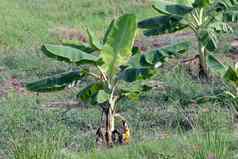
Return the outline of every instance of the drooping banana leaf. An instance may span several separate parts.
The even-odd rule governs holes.
[[[109,26],[110,27],[108,27],[103,39],[103,44],[105,44],[107,42],[109,33],[110,33],[114,25],[115,21],[116,20],[112,20]]]
[[[224,12],[223,16],[223,20],[226,22],[232,22],[237,23],[238,21],[238,8],[237,6],[236,10],[232,10],[232,9],[228,11]]]
[[[216,73],[217,73],[227,81],[231,82],[237,85],[235,86],[238,86],[238,72],[230,66],[226,66],[216,59],[213,55],[209,54],[208,59],[208,66],[210,70]]]
[[[215,31],[211,29],[202,29],[199,33],[199,40],[207,50],[213,52],[211,51],[215,51],[218,47],[218,44],[219,40],[217,36]]]
[[[154,29],[159,28],[157,27],[164,25],[162,26],[166,25],[170,22],[172,22],[176,23],[180,21],[181,19],[181,17],[168,15],[164,15],[166,16],[159,16],[147,19],[144,20],[139,22],[138,25],[139,28],[146,29]]]
[[[161,28],[153,29],[149,29],[145,31],[144,30],[144,35],[147,36],[153,36],[169,33],[173,33],[184,29],[188,27],[188,25],[178,24],[176,24],[172,25],[171,23],[171,27],[168,27],[168,28],[165,26],[164,26]]]
[[[153,6],[153,8],[161,14],[170,15],[175,15],[184,16],[184,15],[189,13],[194,9],[191,6],[182,4],[183,3],[179,3],[177,4],[166,1],[157,0]]]
[[[128,82],[134,82],[135,80],[146,79],[150,78],[154,73],[154,69],[157,68],[158,63],[160,65],[165,62],[167,58],[171,58],[178,55],[186,52],[191,47],[191,43],[189,42],[182,42],[176,44],[158,49],[148,52],[144,54],[136,54],[132,56],[128,63],[127,68],[123,70],[119,73],[119,79]]]
[[[92,83],[87,86],[80,91],[77,96],[77,97],[81,99],[82,101],[91,103],[92,104],[96,104],[97,102],[97,95],[100,90],[103,90],[104,86],[103,82],[94,82],[96,83]]]
[[[119,80],[123,80],[127,82],[133,82],[137,80],[144,80],[149,78],[153,76],[154,74],[154,70],[150,68],[129,68],[127,69],[126,69],[119,73],[118,78]]]
[[[208,57],[207,61],[209,69],[213,72],[219,74],[221,76],[223,76],[225,73],[227,69],[226,66],[216,59],[213,55],[209,54]]]
[[[149,67],[152,69],[154,69],[155,65],[159,62],[164,63],[166,58],[171,58],[177,55],[182,54],[189,50],[189,49],[191,46],[191,42],[185,41],[186,42],[181,42],[176,44],[164,47],[147,52],[143,54],[136,54],[131,57],[127,65],[130,68],[145,68]]]
[[[194,7],[203,8],[207,7],[214,1],[212,0],[195,0],[193,4]]]
[[[42,49],[43,53],[47,55],[48,57],[55,58],[58,60],[67,61],[65,62],[74,63],[83,64],[92,63],[96,63],[100,61],[100,57],[98,57],[94,55],[86,53],[79,49],[74,48],[69,46],[57,45],[47,44],[42,47]]]
[[[120,88],[121,91],[120,94],[122,97],[126,97],[130,99],[131,100],[138,100],[138,99],[141,95],[147,91],[151,90],[152,88],[153,87],[149,85],[148,82],[144,81],[146,82],[139,81],[135,81],[130,83],[123,82],[121,83]]]
[[[229,66],[227,71],[226,72],[224,76],[224,79],[235,84],[236,86],[237,88],[238,86],[238,75],[236,71],[235,72],[235,68],[234,70],[233,68]]]
[[[36,92],[47,92],[63,90],[64,88],[73,82],[82,79],[84,76],[85,75],[78,70],[74,71],[68,72],[67,73],[63,73],[51,76],[44,79],[28,83],[26,83],[26,88],[31,91]]]
[[[153,67],[153,65],[147,62],[145,58],[145,54],[137,53],[133,55],[128,62],[127,66],[130,68],[134,68],[149,67]]]
[[[223,12],[223,20],[226,22],[236,22],[237,24],[238,20],[238,0],[216,0],[214,7],[217,12]]]
[[[164,47],[163,47],[160,49],[168,55],[168,56],[172,57],[177,55],[182,54],[188,51],[192,44],[190,41],[186,41],[177,43]]]
[[[87,31],[89,39],[89,43],[91,47],[97,50],[101,50],[103,46],[97,38],[95,34],[94,35],[94,31],[93,33],[90,29],[87,29]]]
[[[179,4],[192,7],[192,3],[193,5],[194,0],[176,0],[176,3]]]
[[[100,90],[97,94],[97,103],[101,104],[106,102],[109,101],[110,98],[110,94],[109,94],[103,90]]]
[[[228,24],[223,22],[215,22],[211,24],[208,26],[208,29],[211,29],[218,33],[232,33],[233,31],[232,27]]]
[[[81,42],[77,40],[63,40],[63,45],[72,47],[80,50],[87,53],[91,53],[95,51],[97,50],[91,47],[87,44]]]
[[[237,7],[238,3],[238,1],[236,0],[217,0],[213,3],[215,3],[214,6],[214,8],[218,11],[227,11],[234,7]]]
[[[162,35],[160,34],[171,33],[176,32],[185,28],[189,26],[188,25],[183,23],[181,17],[174,15],[164,15],[166,16],[161,16],[147,19],[142,21],[138,23],[138,27],[144,29],[148,29],[144,31],[144,35],[149,36]]]
[[[191,48],[191,43],[187,41],[186,41],[184,42],[183,42],[168,46],[158,49],[154,50],[149,52],[144,55],[146,62],[152,65],[153,67],[159,62],[164,63],[166,58],[171,58],[180,54],[182,54],[189,50],[190,46]]]

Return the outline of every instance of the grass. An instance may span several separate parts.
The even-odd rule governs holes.
[[[148,0],[141,0],[137,1],[133,0],[129,2],[125,0],[103,0],[99,1],[91,0],[78,0],[80,1],[70,0],[66,1],[62,0],[45,0],[41,1],[29,0],[13,0],[9,1],[1,0],[0,13],[0,22],[1,20],[0,29],[0,46],[8,48],[38,48],[42,43],[51,42],[55,42],[55,37],[52,37],[50,33],[60,27],[67,28],[77,28],[80,32],[85,32],[87,27],[97,31],[97,35],[101,36],[101,32],[105,30],[110,21],[114,17],[118,16],[125,12],[130,13],[136,13],[140,19],[141,18],[152,14]]]
[[[73,95],[77,93],[77,89],[64,91],[56,93],[47,93],[38,95],[25,91],[18,91],[11,80],[15,78],[20,82],[24,82],[67,70],[71,67],[46,58],[39,49],[42,43],[50,42],[57,43],[59,39],[58,35],[75,27],[80,34],[88,27],[96,31],[96,35],[100,37],[111,19],[126,12],[135,13],[141,19],[155,14],[150,8],[150,0],[77,0],[8,0],[0,0],[0,85],[0,91],[7,91],[6,95],[0,97],[0,158],[27,159],[89,159],[138,159],[235,159],[238,151],[236,120],[237,105],[223,95],[207,103],[197,103],[193,101],[199,97],[204,96],[212,97],[232,88],[217,77],[207,84],[190,76],[184,68],[179,63],[180,58],[170,62],[162,69],[155,79],[159,82],[158,87],[147,93],[138,101],[125,100],[120,103],[118,111],[128,119],[132,134],[132,141],[131,145],[116,146],[111,149],[97,149],[95,143],[95,134],[101,115],[98,108],[89,105],[85,108],[79,108],[70,110],[60,109],[49,109],[41,106],[51,101],[66,101],[74,99]],[[221,48],[220,55],[226,63],[230,63],[223,55],[225,48]],[[170,35],[172,40],[174,35]]]
[[[73,158],[93,158],[97,159],[104,158],[112,159],[123,158],[127,159],[140,158],[173,158],[177,159],[184,158],[205,158],[210,155],[214,155],[220,158],[230,159],[236,149],[232,149],[232,140],[236,141],[232,134],[233,126],[233,112],[226,106],[220,103],[210,103],[203,105],[198,105],[196,109],[190,106],[182,109],[180,100],[187,96],[178,96],[177,91],[171,92],[176,98],[169,100],[165,93],[158,90],[149,93],[137,103],[126,101],[121,102],[122,112],[129,121],[133,136],[131,145],[125,146],[119,146],[109,150],[101,150],[95,149],[95,133],[100,117],[100,113],[93,107],[72,110],[66,113],[60,109],[45,109],[41,107],[42,101],[65,100],[65,92],[42,95],[39,96],[22,94],[12,90],[7,96],[1,99],[1,107],[0,111],[1,117],[0,121],[1,129],[1,136],[0,140],[3,154],[9,157],[19,159],[27,159],[36,156],[40,159]],[[174,72],[169,72],[164,74],[164,78],[160,78],[169,86],[174,89],[180,82],[189,80],[189,76],[175,69],[179,78],[172,82],[170,74],[174,74]],[[210,88],[200,83],[192,82],[187,86],[187,91],[192,90],[198,87],[197,91],[193,91],[194,95],[204,92],[209,92]],[[186,125],[189,120],[194,128],[192,132],[190,128],[186,132]],[[185,88],[179,86],[180,91]],[[178,83],[174,85],[176,80]],[[195,150],[198,146],[199,150]],[[39,105],[38,101],[41,101]]]
[[[10,150],[9,155],[10,156],[16,159],[29,158],[50,158],[48,159],[62,158],[60,153],[59,155],[59,151],[64,147],[65,137],[67,136],[62,128],[54,128],[54,126],[51,130],[44,132],[45,131],[31,134],[27,133],[22,137],[20,139],[18,135],[18,137],[14,139],[13,137],[12,142],[9,143],[10,146]]]
[[[169,137],[165,139],[138,144],[121,147],[117,147],[109,150],[99,150],[101,151],[96,150],[89,153],[75,154],[64,152],[64,154],[70,158],[74,159],[79,158],[85,159],[89,158],[96,159],[118,159],[122,158],[127,159],[141,158],[146,159],[180,159],[184,158],[189,159],[205,159],[211,157],[229,159],[233,155],[230,151],[231,144],[231,140],[229,135],[215,132],[211,132],[204,135],[199,135],[195,133],[192,133],[188,135],[181,136]]]

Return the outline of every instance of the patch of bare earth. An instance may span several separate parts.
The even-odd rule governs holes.
[[[54,36],[60,40],[60,41],[65,40],[77,40],[83,42],[87,42],[87,38],[86,37],[81,30],[80,30],[76,28],[72,28],[66,27],[60,26],[62,27],[57,27],[53,29],[52,29],[49,31],[52,36]]]
[[[178,32],[180,33],[167,34],[159,36],[147,37],[141,37],[135,41],[135,46],[137,46],[143,52],[149,51],[150,49],[154,49],[163,47],[171,44],[178,43],[182,41],[187,40],[194,41],[194,34],[191,32]]]
[[[169,34],[165,34],[160,36],[146,37],[139,37],[135,42],[135,46],[137,46],[143,52],[145,52],[151,49],[158,48],[174,43],[176,43],[186,40],[194,39],[194,34],[191,32],[179,32],[177,33]],[[61,41],[66,40],[77,40],[83,42],[87,42],[88,40],[86,35],[85,35],[83,31],[77,28],[73,28],[61,26],[52,29],[49,31],[51,35],[56,37],[57,38]]]
[[[17,79],[15,78],[17,77],[11,77],[11,78],[4,81],[1,81],[0,84],[0,97],[8,96],[6,95],[10,92],[8,91],[14,90],[18,93],[26,93],[26,92],[23,86],[23,83]]]

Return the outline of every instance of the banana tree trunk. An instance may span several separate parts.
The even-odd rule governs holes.
[[[199,55],[200,65],[200,69],[199,76],[203,78],[208,79],[209,77],[209,73],[207,61],[207,53],[205,48],[199,41]]]
[[[107,146],[112,146],[113,143],[112,138],[112,133],[114,129],[114,115],[113,108],[111,105],[105,113],[105,127],[106,131],[105,136]]]

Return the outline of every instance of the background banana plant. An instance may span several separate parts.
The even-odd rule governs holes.
[[[189,49],[191,43],[184,42],[154,50],[144,54],[141,54],[137,48],[133,48],[135,38],[137,29],[137,23],[135,15],[130,14],[126,14],[111,22],[102,40],[98,40],[92,32],[88,30],[89,43],[87,44],[76,41],[68,41],[61,45],[46,44],[42,48],[43,53],[49,57],[69,63],[75,67],[68,72],[51,76],[44,79],[25,84],[28,90],[36,92],[46,92],[62,90],[73,82],[85,78],[89,76],[93,78],[92,82],[87,82],[87,86],[81,89],[77,95],[82,101],[97,105],[101,108],[105,122],[103,120],[101,125],[105,128],[105,144],[110,145],[112,144],[112,132],[114,129],[114,120],[116,113],[116,106],[118,101],[124,97],[130,98],[140,94],[142,92],[151,88],[142,82],[137,82],[135,81],[149,79],[154,75],[154,70],[169,58],[185,52]]]
[[[217,74],[225,80],[232,84],[233,85],[235,89],[234,93],[226,91],[225,94],[229,96],[233,99],[238,103],[238,64],[237,62],[235,66],[228,66],[223,64],[211,55],[209,55],[208,58],[208,64],[210,69],[211,67],[211,71],[212,71]]]
[[[155,0],[155,4],[153,5],[153,9],[159,13],[159,16],[144,20],[138,23],[138,26],[143,29],[145,29],[144,34],[147,36],[152,36],[159,35],[167,33],[173,33],[188,28],[194,32],[198,42],[200,65],[200,75],[205,75],[206,79],[208,77],[209,69],[208,71],[207,59],[209,52],[213,52],[217,49],[219,40],[219,34],[232,32],[232,29],[228,22],[238,22],[238,0],[177,0],[177,3],[172,3],[163,1]]]

